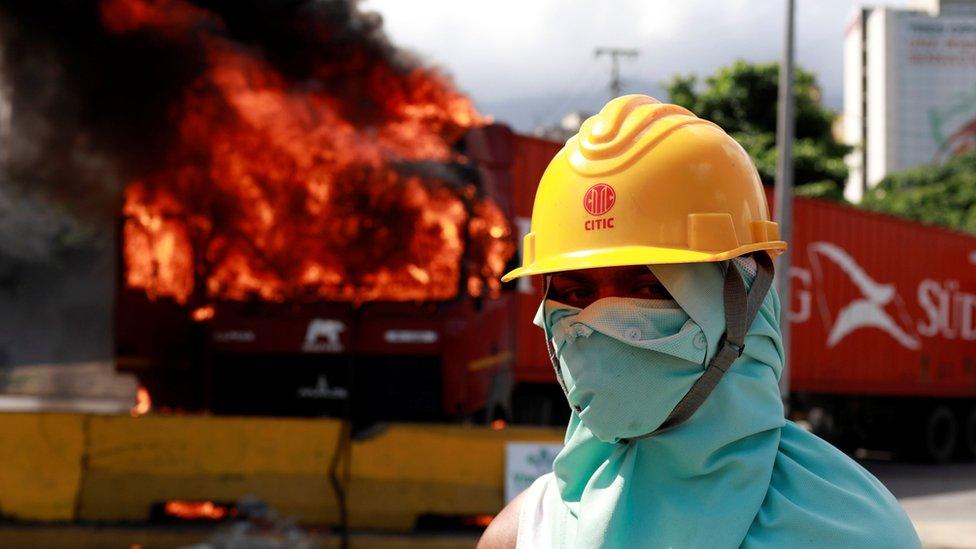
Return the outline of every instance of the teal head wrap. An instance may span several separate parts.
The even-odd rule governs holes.
[[[718,549],[736,547],[921,547],[912,525],[892,495],[867,471],[825,442],[785,419],[778,386],[784,352],[779,331],[780,302],[774,290],[765,295],[730,367],[701,405],[681,424],[660,430],[724,346],[727,269],[738,269],[748,286],[755,280],[756,264],[751,259],[732,262],[652,266],[653,271],[675,300],[604,298],[581,310],[552,300],[544,301],[535,320],[551,338],[556,369],[573,410],[562,451],[555,460],[553,476],[539,480],[551,484],[542,499],[544,539],[559,547],[661,547]],[[522,520],[530,513],[539,509],[522,509]]]

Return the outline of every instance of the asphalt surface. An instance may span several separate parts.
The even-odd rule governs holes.
[[[926,548],[933,549],[976,549],[976,463],[959,463],[943,465],[933,465],[902,463],[878,460],[861,460],[862,464],[880,479],[899,500],[913,522]]]

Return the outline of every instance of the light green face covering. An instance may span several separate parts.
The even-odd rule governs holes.
[[[552,340],[557,352],[568,401],[591,432],[605,443],[646,435],[658,428],[701,373],[706,353],[706,339],[702,329],[673,301],[626,298],[608,298],[600,300],[583,310],[549,300],[546,304],[550,312]]]
[[[546,537],[557,547],[672,547],[676,548],[773,547],[921,547],[913,527],[890,493],[864,469],[822,440],[784,420],[778,385],[784,355],[778,327],[780,307],[775,291],[769,291],[745,337],[745,349],[691,419],[671,429],[638,439],[658,428],[700,375],[716,351],[725,328],[723,290],[725,262],[651,267],[676,301],[604,298],[581,310],[547,299],[535,319],[551,335],[564,389],[573,410],[563,449],[554,462],[554,487],[544,501]]]

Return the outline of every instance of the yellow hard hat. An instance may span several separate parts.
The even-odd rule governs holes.
[[[720,261],[764,249],[773,256],[786,249],[786,242],[779,240],[779,226],[770,220],[762,184],[753,162],[743,148],[717,125],[699,118],[686,109],[642,95],[627,95],[612,100],[596,115],[586,120],[577,135],[571,138],[550,162],[539,184],[534,203],[530,232],[523,237],[522,265],[501,277],[504,282],[522,276],[600,267]]]

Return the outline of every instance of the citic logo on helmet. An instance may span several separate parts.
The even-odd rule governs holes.
[[[584,193],[583,200],[583,206],[586,212],[594,216],[602,216],[611,210],[615,203],[616,195],[613,187],[605,183],[599,183],[592,186]],[[609,218],[589,219],[585,221],[585,230],[609,229],[614,227],[614,217]]]

